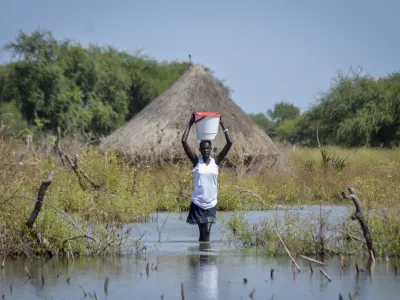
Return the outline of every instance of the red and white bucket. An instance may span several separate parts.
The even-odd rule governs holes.
[[[221,117],[221,113],[215,112],[195,112],[194,115],[195,115],[195,119],[197,138],[199,140],[214,140],[216,136],[218,133],[220,117]]]

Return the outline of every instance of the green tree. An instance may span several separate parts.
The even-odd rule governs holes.
[[[286,141],[292,143],[292,144],[296,142],[298,138],[299,132],[299,128],[300,116],[299,118],[293,119],[289,119],[283,122],[282,122],[276,127],[275,132],[276,136],[282,141]]]
[[[87,48],[82,47],[79,43],[73,43],[69,40],[56,41],[50,32],[38,29],[30,34],[20,31],[15,41],[6,45],[5,49],[11,51],[19,60],[0,67],[0,105],[12,102],[29,124],[34,125],[37,120],[42,120],[41,124],[44,130],[54,130],[59,126],[65,131],[82,131],[100,134],[107,134],[120,126],[146,106],[149,102],[171,86],[187,69],[188,64],[184,62],[160,62],[144,56],[127,54],[111,47],[101,47],[92,44]]]
[[[353,147],[364,146],[381,146],[390,147],[394,145],[398,145],[400,140],[400,122],[399,118],[400,110],[400,74],[397,73],[391,74],[384,78],[376,79],[368,75],[361,75],[361,70],[351,70],[347,75],[340,71],[328,91],[320,95],[315,104],[308,112],[308,120],[314,124],[317,124],[321,138],[325,144],[336,144]]]
[[[273,122],[267,118],[265,114],[263,113],[259,113],[253,114],[255,113],[252,113],[248,114],[250,118],[254,119],[253,120],[264,132],[269,133],[270,130],[273,126]]]
[[[300,109],[295,106],[292,104],[285,102],[278,102],[280,103],[275,103],[274,108],[273,110],[269,109],[267,110],[267,114],[271,119],[273,121],[279,123],[283,122],[287,120],[294,119],[300,116]]]

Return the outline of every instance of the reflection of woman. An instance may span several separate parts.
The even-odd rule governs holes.
[[[199,254],[193,255],[189,255],[188,258],[189,265],[191,269],[190,276],[194,279],[189,281],[195,286],[191,287],[192,292],[202,296],[201,299],[219,299],[219,280],[218,282],[219,275],[217,261],[217,254],[207,253],[210,249],[210,243],[201,243],[199,248],[193,247],[195,251],[199,251]]]
[[[182,137],[182,144],[185,152],[193,164],[194,186],[193,185],[192,201],[187,219],[187,223],[192,224],[198,224],[200,237],[199,238],[199,242],[209,242],[211,226],[216,222],[216,211],[218,188],[217,180],[219,171],[219,165],[229,151],[232,145],[232,140],[221,118],[220,119],[220,124],[225,135],[227,143],[220,153],[214,158],[216,159],[210,157],[212,146],[211,141],[206,140],[200,141],[200,149],[201,157],[197,157],[192,151],[187,143],[187,139],[192,125],[194,124],[195,120],[194,113]]]

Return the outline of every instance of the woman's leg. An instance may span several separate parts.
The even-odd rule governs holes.
[[[209,242],[210,238],[210,234],[212,223],[203,223],[198,225],[199,227],[199,231],[200,235],[199,240],[201,242]]]

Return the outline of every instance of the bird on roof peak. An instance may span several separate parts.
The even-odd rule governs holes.
[[[191,59],[191,54],[189,54],[189,69],[192,65],[193,67],[193,63]]]

